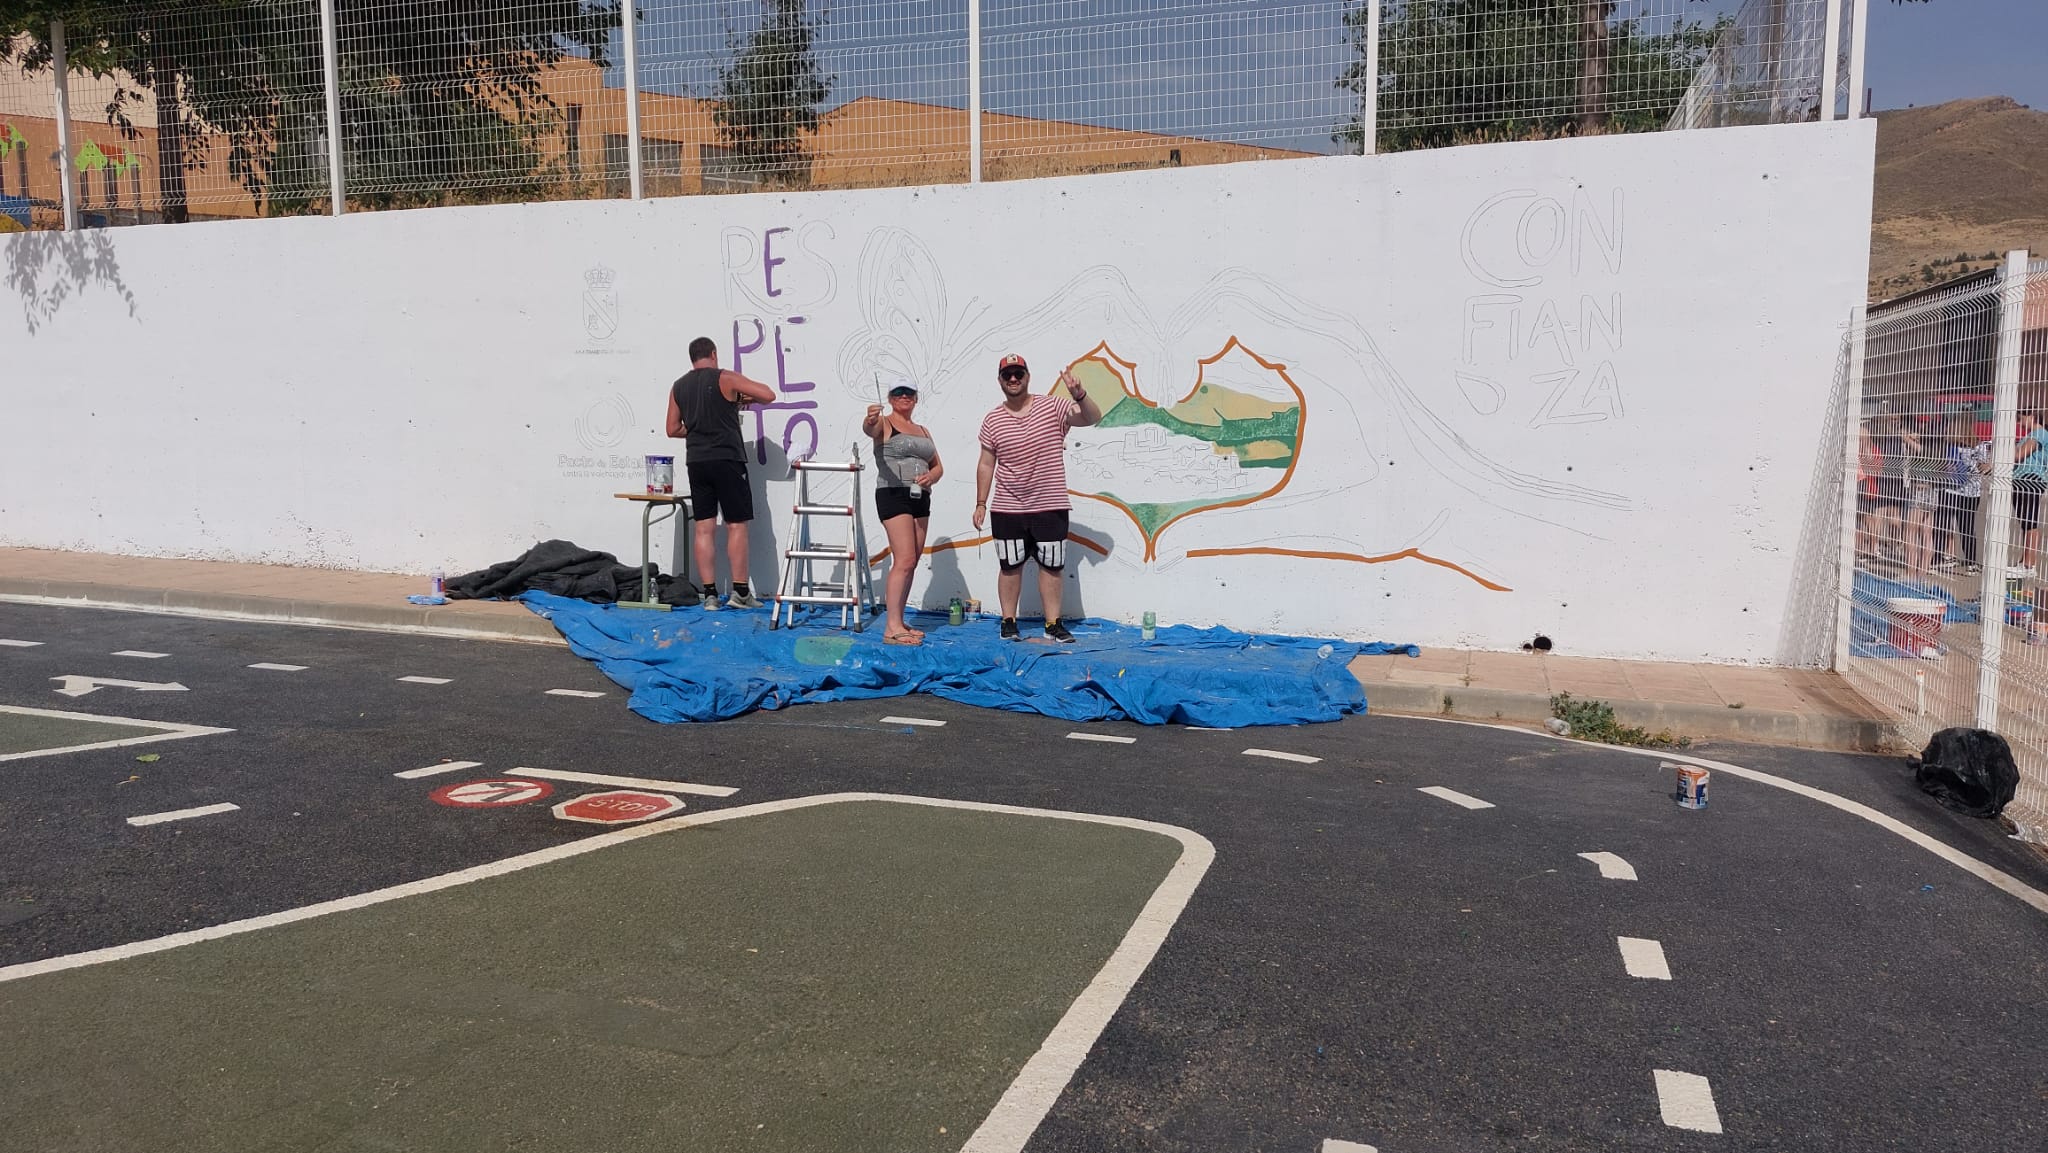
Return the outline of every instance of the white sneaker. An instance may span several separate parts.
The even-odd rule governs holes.
[[[754,596],[751,592],[744,594],[733,592],[727,598],[726,607],[734,609],[757,609],[765,606],[765,602]]]

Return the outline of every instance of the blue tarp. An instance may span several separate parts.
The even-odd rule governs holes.
[[[1946,590],[1936,585],[1919,585],[1888,579],[1860,569],[1854,572],[1851,626],[1851,655],[1861,657],[1898,658],[1917,658],[1918,654],[1907,653],[1894,647],[1889,641],[1891,621],[1886,612],[1886,602],[1894,597],[1938,600],[1948,604],[1943,620],[1948,624],[1973,623],[1979,619],[1978,605],[1960,603]]]
[[[860,634],[813,622],[771,631],[766,611],[704,611],[694,606],[660,614],[530,592],[518,599],[556,625],[573,650],[630,693],[629,707],[657,722],[711,721],[808,702],[880,698],[925,693],[968,704],[1084,721],[1121,719],[1227,728],[1327,721],[1366,711],[1365,692],[1346,667],[1354,656],[1395,652],[1419,656],[1416,646],[1241,633],[1222,628],[1162,627],[1148,643],[1134,627],[1093,620],[1070,622],[1076,644],[1003,642],[993,616],[951,628],[940,614],[912,614],[928,635],[922,647],[883,644],[879,622]]]

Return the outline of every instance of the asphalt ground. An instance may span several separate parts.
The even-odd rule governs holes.
[[[1032,1150],[1315,1150],[1332,1138],[1397,1153],[1503,1150],[1972,1150],[2048,1148],[2048,917],[1870,822],[1764,784],[1716,774],[1707,810],[1680,810],[1657,760],[1478,726],[1369,715],[1330,725],[1225,732],[1087,725],[1133,744],[1068,740],[1075,724],[915,698],[804,707],[707,726],[653,726],[624,709],[624,693],[568,653],[550,648],[31,606],[0,606],[0,636],[46,643],[0,650],[0,703],[226,727],[234,733],[0,763],[0,965],[33,961],[302,906],[564,844],[599,831],[555,819],[547,804],[592,787],[558,782],[549,803],[454,810],[427,796],[471,771],[408,780],[391,774],[448,760],[477,761],[476,779],[535,767],[729,786],[731,797],[686,796],[690,811],[854,790],[1137,818],[1192,830],[1214,844],[1217,857],[1161,948],[1030,1140]],[[2041,858],[1931,804],[1893,759],[1715,746],[1697,751],[1847,795],[2047,890]],[[1705,1077],[1721,1133],[1667,1125],[1654,1070]],[[64,675],[181,682],[184,693],[107,688],[73,700],[52,693]],[[1657,941],[1672,979],[1630,977],[1619,937]],[[217,803],[237,810],[136,829],[125,818]],[[1603,880],[1581,852],[1617,853],[1639,879]],[[1494,806],[1468,810],[1418,789],[1452,788]],[[1321,758],[1313,765],[1246,755],[1252,748]],[[120,649],[168,652],[154,661],[109,656]],[[250,670],[255,662],[305,664],[302,672]],[[945,721],[941,728],[882,721],[888,715]],[[553,687],[606,693],[593,699],[547,695]]]

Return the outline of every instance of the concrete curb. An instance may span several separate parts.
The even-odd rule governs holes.
[[[219,619],[244,620],[528,643],[565,644],[556,627],[539,616],[489,615],[437,606],[353,604],[190,590],[144,588],[87,582],[0,578],[0,601],[109,608]]]
[[[1619,722],[1698,739],[1716,738],[1759,743],[1868,752],[1886,751],[1893,739],[1892,726],[1881,720],[1820,713],[1794,713],[1704,705],[1625,700],[1609,701]],[[1472,687],[1445,687],[1425,684],[1381,683],[1367,687],[1369,711],[1541,724],[1551,715],[1548,694]]]

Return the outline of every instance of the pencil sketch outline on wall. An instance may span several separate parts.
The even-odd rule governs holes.
[[[975,297],[953,315],[943,269],[920,239],[904,228],[875,229],[864,243],[858,280],[861,326],[842,343],[838,361],[847,392],[862,397],[874,378],[903,374],[918,382],[929,404],[957,384],[979,385],[981,361],[1002,351],[1056,343],[1087,348],[1062,355],[1062,367],[1110,353],[1129,368],[1125,393],[1150,405],[1173,405],[1201,375],[1204,360],[1214,361],[1235,346],[1282,378],[1300,399],[1300,435],[1288,480],[1250,502],[1201,511],[1174,530],[1176,552],[1160,556],[1157,547],[1169,524],[1149,539],[1139,524],[1140,557],[1113,550],[1116,563],[1175,565],[1182,559],[1272,539],[1269,512],[1303,508],[1308,523],[1333,526],[1357,522],[1361,506],[1347,494],[1381,479],[1403,454],[1386,455],[1382,444],[1404,443],[1434,474],[1484,507],[1596,540],[1597,531],[1568,521],[1567,507],[1627,512],[1634,503],[1625,495],[1549,479],[1493,459],[1473,445],[1406,384],[1356,319],[1317,304],[1243,267],[1221,270],[1161,322],[1119,269],[1105,264],[1085,269],[1035,304],[1004,320],[990,320],[991,306]],[[1445,532],[1454,510],[1440,498],[1404,484],[1405,493],[1375,511],[1392,540],[1426,540]],[[1272,551],[1381,563],[1422,546],[1411,542],[1390,554],[1323,532],[1286,538],[1343,547]],[[1491,589],[1506,586],[1465,566],[1449,565]],[[1372,411],[1371,432],[1358,410],[1361,403]],[[1078,430],[1077,439],[1086,446],[1092,430]],[[1077,495],[1102,500],[1103,493],[1077,490]],[[1074,472],[1088,473],[1085,453]],[[1041,365],[1038,380],[1054,374]]]

